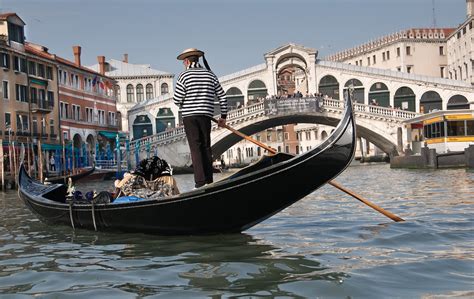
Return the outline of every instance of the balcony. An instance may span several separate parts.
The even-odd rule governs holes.
[[[31,112],[36,113],[49,113],[53,111],[54,107],[54,102],[52,102],[42,99],[38,100],[36,101],[38,102],[32,102],[31,107]]]
[[[0,34],[0,45],[7,45],[8,37],[6,35]]]

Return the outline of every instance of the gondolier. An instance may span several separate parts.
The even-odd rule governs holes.
[[[182,52],[176,59],[182,60],[185,67],[185,71],[179,75],[174,94],[174,103],[179,106],[182,113],[184,127],[191,153],[192,162],[194,171],[195,187],[198,188],[213,182],[212,156],[210,135],[211,129],[211,119],[214,115],[214,103],[216,96],[219,101],[221,113],[219,121],[220,126],[224,125],[227,113],[227,102],[224,91],[216,76],[211,70],[204,56],[204,52],[194,48],[190,48]],[[205,69],[199,63],[199,57],[203,58]]]

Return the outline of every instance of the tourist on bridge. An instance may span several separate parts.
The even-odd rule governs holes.
[[[204,56],[204,52],[194,48],[190,48],[182,52],[176,59],[182,60],[186,70],[178,76],[174,96],[174,102],[180,109],[182,113],[184,128],[190,149],[194,173],[195,185],[195,189],[213,182],[212,154],[211,149],[211,119],[214,114],[214,100],[217,96],[220,104],[221,116],[218,122],[219,126],[224,126],[227,113],[227,102],[224,91],[219,82],[216,76],[211,70]],[[204,69],[199,63],[199,57],[202,57],[205,67]]]

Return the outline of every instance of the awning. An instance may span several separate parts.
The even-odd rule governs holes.
[[[62,150],[62,145],[58,144],[41,144],[41,148],[43,151],[46,150]]]
[[[103,136],[108,139],[115,139],[117,135],[118,134],[119,134],[119,138],[126,138],[126,135],[124,133],[109,131],[99,131],[99,134]]]

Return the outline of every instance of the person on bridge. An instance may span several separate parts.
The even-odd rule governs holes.
[[[195,188],[198,188],[213,182],[212,154],[211,149],[211,119],[214,114],[214,103],[216,96],[219,101],[221,116],[218,122],[219,127],[225,125],[227,113],[227,102],[224,91],[216,76],[211,70],[204,56],[204,52],[194,48],[190,48],[182,52],[176,59],[183,61],[185,69],[178,77],[174,94],[174,103],[179,107],[182,114],[184,128],[190,149],[194,172]],[[199,57],[202,57],[205,67],[204,69],[199,63]]]

